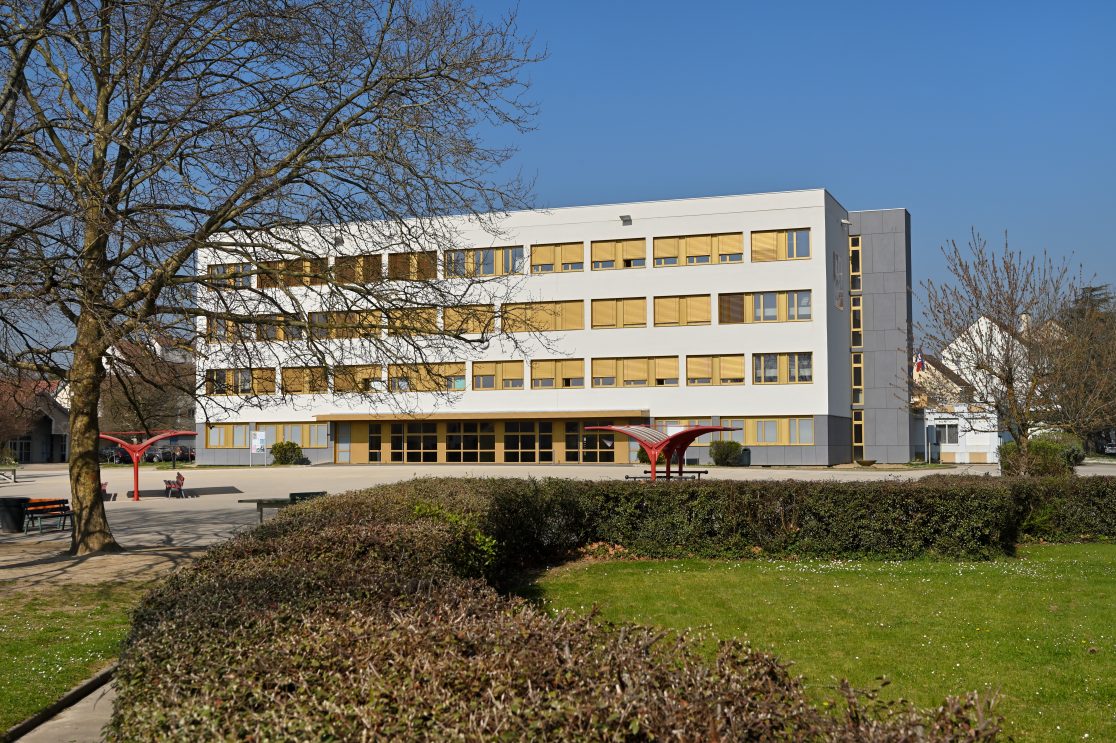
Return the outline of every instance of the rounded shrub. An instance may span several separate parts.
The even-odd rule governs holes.
[[[274,443],[270,450],[274,464],[279,465],[290,465],[303,463],[304,459],[302,449],[297,443],[288,441]]]
[[[709,454],[714,463],[719,466],[736,466],[740,464],[742,450],[742,446],[738,442],[729,440],[713,441],[709,447]]]
[[[1017,442],[1011,441],[1003,443],[999,449],[999,454],[1002,473],[1007,476],[1043,477],[1050,476],[1068,476],[1073,474],[1072,457],[1060,443],[1052,440],[1040,438],[1031,438],[1025,448],[1019,446]]]

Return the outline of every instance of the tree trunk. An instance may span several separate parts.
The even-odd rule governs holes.
[[[111,533],[101,495],[99,457],[100,446],[98,413],[100,392],[105,375],[102,359],[101,337],[96,320],[84,312],[78,320],[74,355],[69,377],[70,404],[69,427],[69,469],[73,515],[73,532],[70,554],[81,555],[97,552],[118,552],[122,550]]]

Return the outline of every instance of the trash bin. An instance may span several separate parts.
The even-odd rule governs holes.
[[[739,466],[750,466],[751,462],[751,453],[750,448],[743,448],[740,453],[739,460]]]
[[[0,532],[23,533],[25,513],[25,504],[31,499],[26,497],[1,497],[0,502]]]

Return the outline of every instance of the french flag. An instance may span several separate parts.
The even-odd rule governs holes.
[[[920,350],[915,357],[915,372],[923,372],[925,364],[922,352]]]

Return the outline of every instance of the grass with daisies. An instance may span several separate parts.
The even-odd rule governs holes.
[[[764,560],[732,561],[695,560],[579,562],[550,570],[533,588],[551,608],[584,611],[596,605],[605,619],[700,631],[711,639],[739,638],[792,662],[815,698],[837,700],[836,679],[847,678],[858,688],[873,688],[883,676],[891,682],[881,693],[930,706],[950,693],[979,690],[999,695],[997,711],[1005,717],[1004,732],[1018,740],[1116,740],[1116,544],[1023,546],[1018,557],[986,562]]]

